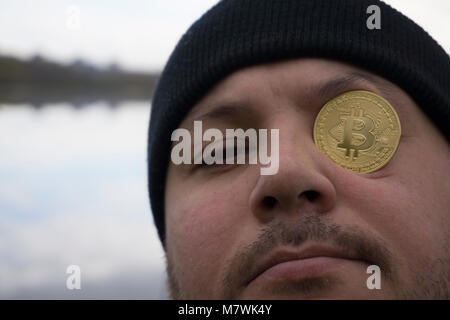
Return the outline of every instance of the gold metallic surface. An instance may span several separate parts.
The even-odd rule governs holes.
[[[358,90],[344,93],[332,99],[323,106],[315,120],[313,133],[315,143],[320,150],[332,160],[342,167],[357,173],[367,173],[375,171],[386,165],[396,152],[400,140],[401,132],[400,121],[394,109],[386,100],[374,93],[367,91]]]

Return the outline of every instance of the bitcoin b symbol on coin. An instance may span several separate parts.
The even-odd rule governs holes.
[[[364,116],[362,109],[352,107],[350,115],[345,115],[340,118],[345,121],[344,128],[343,141],[336,146],[346,150],[345,156],[350,158],[351,160],[356,159],[358,156],[359,151],[367,150],[374,144],[375,136],[370,132],[374,128],[374,124],[373,120],[368,117]],[[353,154],[352,154],[351,150],[353,150]]]

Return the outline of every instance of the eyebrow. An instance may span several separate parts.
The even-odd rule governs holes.
[[[243,114],[249,114],[251,111],[247,105],[238,103],[226,103],[222,104],[215,106],[210,107],[210,111],[200,115],[201,116],[194,117],[193,121],[214,120],[220,120],[226,118],[230,118],[230,119],[238,117]]]
[[[361,82],[370,84],[374,86],[379,91],[385,95],[388,95],[388,93],[380,82],[369,74],[358,72],[353,72],[349,73],[346,73],[333,79],[327,81],[323,84],[318,87],[317,94],[321,97],[328,98],[333,96],[337,94],[338,92],[342,92],[354,85]]]
[[[213,119],[220,119],[226,117],[231,117],[235,115],[237,114],[235,113],[243,113],[244,109],[246,109],[245,106],[236,104],[224,104],[218,106],[214,108],[214,107],[209,111],[197,118],[196,120]]]
[[[317,96],[328,99],[346,90],[359,83],[367,83],[372,85],[387,97],[388,93],[383,85],[375,78],[367,74],[359,72],[352,72],[350,73],[346,73],[330,80],[325,81],[323,84],[320,84],[313,89]],[[194,118],[194,120],[214,120],[237,117],[243,114],[249,114],[251,111],[247,105],[234,102],[232,103],[225,103],[210,107],[210,110],[199,116]]]

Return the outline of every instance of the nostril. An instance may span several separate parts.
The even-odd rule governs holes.
[[[263,200],[262,201],[262,205],[263,205],[265,209],[272,209],[276,206],[277,202],[277,199],[275,197],[269,196],[265,196]]]
[[[309,191],[305,191],[300,194],[300,198],[301,196],[305,196],[308,201],[313,202],[319,197],[319,193],[315,191],[311,190],[307,190]]]

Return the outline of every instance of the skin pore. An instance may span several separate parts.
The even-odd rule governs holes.
[[[318,299],[450,298],[450,147],[444,137],[406,93],[394,84],[374,74],[347,64],[321,59],[298,59],[250,67],[237,71],[223,80],[196,104],[179,126],[190,130],[194,120],[202,120],[204,129],[253,128],[279,129],[279,172],[275,175],[260,176],[259,165],[217,165],[213,166],[169,164],[165,195],[167,272],[171,297],[177,299]],[[361,175],[342,168],[318,150],[314,143],[312,134],[315,117],[326,102],[340,94],[352,90],[367,90],[384,97],[393,106],[400,118],[402,134],[397,152],[386,166],[375,172]],[[381,290],[368,290],[366,283],[370,275],[366,272],[368,265],[379,265],[381,272]],[[299,262],[308,252],[320,252],[317,257]],[[271,266],[270,261],[288,261],[296,257],[297,261]]]

